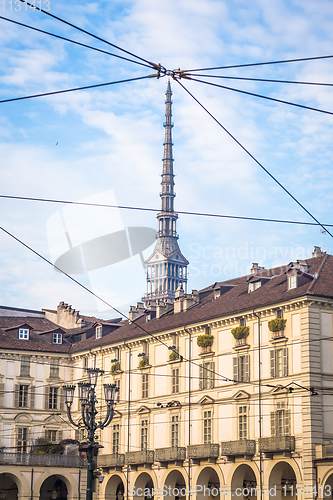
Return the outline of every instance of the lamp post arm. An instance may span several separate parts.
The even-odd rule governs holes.
[[[97,426],[101,429],[108,426],[112,420],[114,415],[114,408],[108,405],[107,408],[107,413],[104,422],[99,422],[99,426]]]
[[[84,405],[82,404],[81,412],[82,418],[84,425],[88,430],[90,426],[89,423],[86,418],[86,409],[87,405]]]
[[[80,427],[80,424],[75,423],[72,418],[70,411],[70,407],[69,405],[65,405],[67,406],[67,416],[69,420],[72,425],[78,428]]]

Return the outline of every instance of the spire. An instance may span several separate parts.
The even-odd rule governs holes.
[[[176,223],[178,216],[174,209],[174,202],[175,196],[174,187],[173,158],[172,127],[173,129],[172,116],[172,102],[171,98],[172,94],[170,81],[167,82],[165,121],[164,125],[165,129],[164,150],[162,175],[161,186],[161,212],[157,214],[158,224],[157,242],[153,254],[146,260],[147,270],[147,295],[142,299],[146,301],[154,299],[173,299],[178,286],[182,286],[186,294],[187,280],[187,265],[189,264],[185,257],[181,254],[178,244],[178,236],[176,232]]]

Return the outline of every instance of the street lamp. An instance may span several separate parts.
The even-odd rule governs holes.
[[[79,399],[81,403],[81,414],[83,423],[88,432],[88,456],[86,500],[93,500],[93,479],[95,466],[94,459],[94,450],[98,451],[99,446],[95,442],[95,433],[97,429],[102,429],[106,427],[111,423],[114,413],[114,404],[116,403],[119,389],[115,384],[104,384],[104,392],[105,402],[107,406],[107,412],[104,421],[97,422],[95,418],[97,414],[96,405],[97,401],[95,392],[98,376],[105,372],[97,368],[87,368],[88,376],[88,382],[78,383]],[[71,413],[71,407],[74,399],[75,385],[67,385],[63,387],[68,418],[71,424],[80,429],[82,425],[74,422]]]

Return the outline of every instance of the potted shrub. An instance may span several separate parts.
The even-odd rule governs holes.
[[[273,338],[277,338],[285,336],[284,335],[284,330],[286,325],[287,319],[277,318],[276,319],[270,320],[268,323],[268,327],[271,332],[273,332]]]
[[[169,356],[169,360],[172,361],[178,360],[179,358],[179,354],[177,352],[173,351],[172,351]]]
[[[197,338],[197,345],[202,348],[202,352],[210,352],[211,350],[211,346],[213,345],[214,339],[213,335],[209,334],[205,334],[203,335],[199,335]]]
[[[111,366],[111,374],[115,374],[117,372],[121,370],[120,363],[121,362],[114,362]]]
[[[247,326],[239,326],[232,329],[231,332],[233,336],[236,340],[236,345],[245,345],[246,343],[246,339],[249,334],[249,327]]]
[[[144,356],[144,358],[143,356],[139,363],[138,368],[143,368],[149,364],[149,360],[148,357]]]

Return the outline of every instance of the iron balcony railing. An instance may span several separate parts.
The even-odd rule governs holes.
[[[254,455],[256,450],[256,445],[255,440],[242,439],[242,440],[229,441],[225,442],[221,442],[221,455],[231,456],[244,455]]]
[[[148,450],[139,450],[141,451],[137,451],[127,452],[125,454],[125,463],[130,465],[145,464],[150,464],[154,463],[154,451]]]
[[[99,455],[97,458],[97,466],[100,467],[109,467],[124,466],[125,462],[125,454],[121,454],[115,453],[117,454],[111,454]]]
[[[274,436],[276,437],[260,438],[258,443],[260,451],[268,453],[273,452],[283,452],[285,451],[290,452],[295,450],[295,436]]]
[[[327,445],[323,445],[322,450],[322,454],[323,458],[329,457],[333,457],[333,444],[325,444]]]
[[[186,448],[184,447],[167,447],[169,448],[164,448],[156,449],[155,452],[155,460],[159,462],[178,461],[184,461],[186,458]]]
[[[215,444],[209,443],[208,444],[194,445],[187,446],[187,457],[190,458],[194,459],[205,458],[217,458],[219,455],[219,444]]]
[[[81,456],[66,455],[48,454],[44,454],[12,453],[2,452],[0,455],[0,465],[14,465],[45,466],[72,467],[80,467],[84,466]]]

